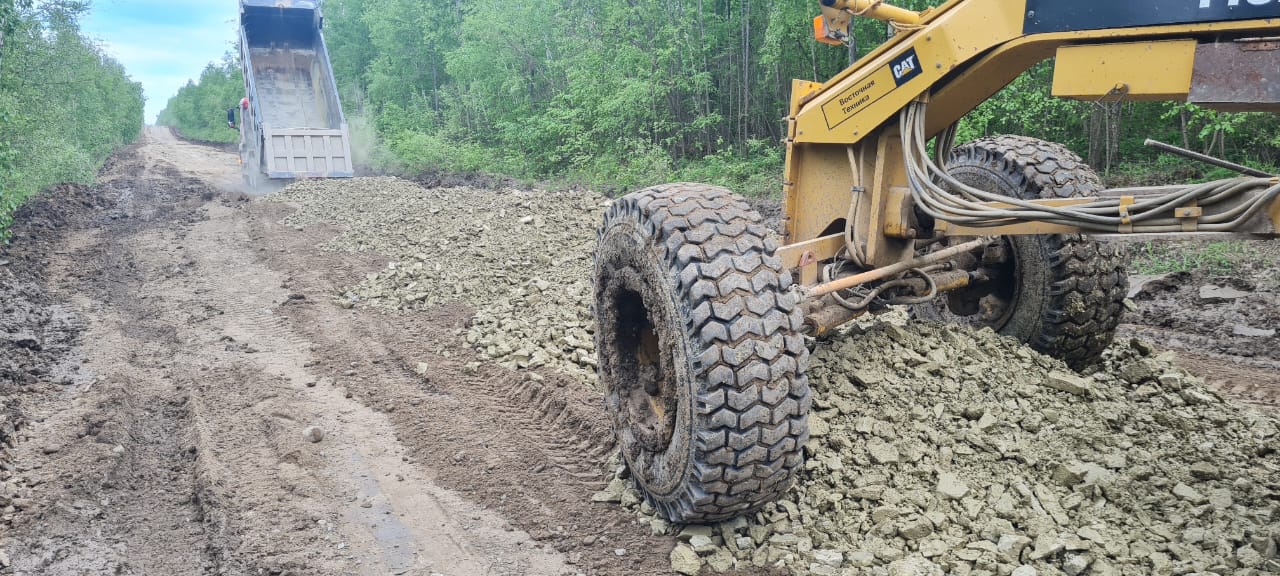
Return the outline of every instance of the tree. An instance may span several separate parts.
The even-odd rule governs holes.
[[[106,157],[119,146],[136,139],[142,126],[143,100],[141,85],[129,79],[123,67],[105,54],[79,32],[78,19],[87,9],[87,3],[64,0],[52,0],[34,4],[24,1],[0,0],[0,103],[0,235],[8,225],[13,211],[28,196],[54,183],[65,181],[90,182]]]
[[[157,124],[176,128],[184,136],[200,140],[229,143],[238,141],[239,132],[226,124],[226,109],[234,107],[239,108],[238,103],[244,96],[243,79],[238,57],[234,52],[227,52],[220,63],[209,63],[202,72],[197,81],[189,81],[168,102],[157,118]]]
[[[463,168],[633,186],[673,177],[709,177],[723,184],[774,187],[781,168],[783,131],[792,78],[825,81],[848,65],[848,51],[814,43],[808,23],[817,12],[816,3],[747,0],[530,0],[513,4],[488,0],[331,0],[326,5],[331,57],[347,103],[368,115],[395,157],[409,168]],[[1052,61],[1035,66],[963,120],[961,138],[1006,133],[1030,135],[1063,143],[1092,157],[1099,168],[1115,167],[1117,158],[1151,163],[1156,157],[1140,143],[1145,137],[1178,134],[1178,118],[1164,118],[1167,103],[1124,103],[1107,106],[1105,115],[1095,113],[1094,105],[1051,98]],[[1277,155],[1274,117],[1228,115],[1216,120],[1191,114],[1191,131],[1198,133],[1205,121],[1217,126],[1206,135],[1217,151],[1273,162]],[[865,54],[889,38],[890,29],[882,22],[858,17],[854,27],[858,53]],[[918,10],[942,4],[940,0],[897,0],[895,4]],[[773,180],[745,176],[749,171],[774,174]]]

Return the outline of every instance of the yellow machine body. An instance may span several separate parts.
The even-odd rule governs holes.
[[[1190,91],[1197,41],[1192,39],[1089,45],[1091,44],[1062,46],[1057,50],[1052,94],[1056,96],[1091,101],[1124,100],[1186,100]]]
[[[1227,12],[1226,0],[1214,9],[1226,14],[1223,20],[1163,23],[1163,12],[1151,16],[1155,23],[1145,22],[1139,8],[1120,6],[1113,22],[1102,22],[1094,29],[1064,29],[1083,17],[1070,5],[1096,3],[1100,0],[1065,3],[1046,0],[953,0],[923,13],[905,12],[871,0],[824,0],[824,11],[836,9],[887,20],[899,31],[887,42],[824,84],[795,80],[788,123],[784,191],[785,260],[793,266],[834,257],[843,245],[847,217],[857,218],[871,267],[880,267],[911,258],[919,231],[911,220],[911,201],[897,120],[901,111],[914,102],[927,101],[926,134],[930,138],[953,124],[1035,64],[1057,56],[1054,94],[1076,99],[1186,100],[1193,89],[1198,47],[1252,37],[1280,35],[1280,5],[1246,7],[1254,13]],[[1251,51],[1252,70],[1269,70],[1280,83],[1280,51]],[[999,234],[1036,234],[1069,232],[1069,227],[1026,222],[1000,229]],[[1280,230],[1280,206],[1271,207],[1271,228],[1251,231],[1273,235]],[[946,234],[974,233],[945,223],[931,231]],[[856,211],[850,209],[855,188],[867,196]],[[1268,103],[1246,103],[1239,109],[1268,109]],[[1037,10],[1054,13],[1042,21],[1034,18]],[[1181,0],[1191,10],[1197,3]]]

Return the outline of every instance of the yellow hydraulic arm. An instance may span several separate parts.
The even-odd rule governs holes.
[[[854,243],[865,247],[865,267],[874,268],[907,261],[915,254],[916,238],[938,235],[974,235],[977,229],[941,221],[924,228],[912,220],[922,185],[928,164],[909,160],[924,141],[944,131],[1027,69],[1048,58],[1057,57],[1054,95],[1078,99],[1185,100],[1235,110],[1278,110],[1280,95],[1280,45],[1259,39],[1280,35],[1280,2],[1238,2],[1231,0],[1156,0],[1147,3],[1107,0],[952,0],[925,12],[906,11],[879,0],[819,0],[827,26],[838,28],[852,15],[887,20],[897,32],[889,41],[825,83],[795,81],[789,117],[784,192],[785,259],[792,267],[827,259]],[[1049,214],[1038,221],[1013,218],[994,233],[1006,235],[1098,231]],[[1280,229],[1280,199],[1261,210],[1253,209],[1245,215],[1258,217],[1232,231],[1275,236]],[[1205,231],[1198,223],[1228,221],[1234,203],[1219,214],[1210,209],[1179,212],[1183,231]],[[1139,200],[1116,200],[1114,234],[1136,231],[1126,223],[1125,205],[1151,208]],[[1244,191],[1235,190],[1243,202],[1276,197],[1263,178]],[[1270,82],[1233,82],[1217,69],[1226,58],[1237,75],[1270,78]],[[1051,210],[1069,210],[1087,200],[1041,201]],[[912,114],[913,126],[904,129],[907,112]],[[1135,230],[1144,231],[1141,215]],[[1167,225],[1144,230],[1166,231]]]

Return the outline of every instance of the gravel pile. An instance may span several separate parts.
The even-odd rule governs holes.
[[[297,204],[300,208],[285,223],[300,227],[322,222],[345,229],[325,247],[342,251],[373,251],[391,259],[385,270],[373,274],[338,297],[343,306],[364,305],[387,310],[422,310],[450,301],[464,300],[477,311],[466,340],[486,358],[513,368],[551,367],[589,382],[594,382],[595,353],[592,335],[593,321],[589,313],[591,258],[604,198],[589,192],[505,189],[492,190],[464,187],[428,189],[396,177],[314,180],[297,182],[269,198]]]
[[[815,345],[809,373],[815,396],[806,470],[787,498],[751,516],[712,526],[670,526],[643,503],[619,465],[609,486],[592,499],[631,507],[643,529],[680,536],[671,558],[673,571],[688,574],[777,566],[797,574],[958,575],[1280,574],[1280,420],[1226,401],[1141,342],[1117,344],[1096,373],[1084,375],[990,331],[877,321]],[[301,205],[290,224],[330,223],[347,229],[330,244],[333,249],[378,251],[393,262],[340,296],[340,303],[410,311],[461,298],[475,306],[478,315],[466,339],[487,358],[518,368],[548,366],[594,383],[589,302],[590,254],[603,198],[587,193],[452,188],[427,190],[402,180],[381,178],[299,183],[274,196]]]
[[[682,542],[672,554],[673,569],[688,574],[751,566],[780,566],[799,574],[981,575],[1084,574],[1251,574],[1280,572],[1280,420],[1228,403],[1141,342],[1116,345],[1100,371],[1086,377],[991,331],[928,325],[899,326],[885,323],[816,345],[809,373],[815,394],[807,469],[787,498],[750,517],[714,526],[672,527],[656,518],[619,477],[596,499],[628,503],[655,532],[679,534]]]

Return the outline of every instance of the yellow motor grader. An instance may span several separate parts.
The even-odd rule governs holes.
[[[1117,238],[1280,237],[1280,178],[1219,159],[1195,154],[1195,159],[1237,170],[1241,177],[1195,185],[1109,190],[1080,158],[1061,145],[1021,136],[987,138],[958,146],[952,143],[959,119],[1034,65],[1055,57],[1054,96],[1092,101],[1177,100],[1230,111],[1280,111],[1280,0],[952,0],[924,12],[907,11],[880,0],[822,0],[815,29],[823,42],[845,42],[851,16],[886,20],[896,33],[888,41],[825,83],[795,81],[787,125],[783,228],[780,243],[749,205],[724,188],[686,183],[657,186],[631,194],[610,205],[599,233],[593,273],[600,375],[621,452],[640,490],[661,514],[675,522],[709,522],[751,511],[783,494],[801,466],[810,404],[805,336],[825,333],[856,317],[898,305],[912,306],[914,316],[990,327],[1077,367],[1089,364],[1109,345],[1122,313],[1127,284],[1122,254],[1105,241]]]

